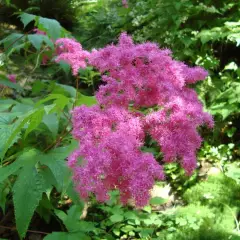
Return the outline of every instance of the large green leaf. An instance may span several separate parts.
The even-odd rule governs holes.
[[[53,103],[56,105],[54,106],[53,106],[49,112],[50,113],[57,112],[61,113],[64,108],[69,104],[70,100],[71,99],[67,97],[62,94],[50,94],[49,96],[44,99],[43,99],[36,103],[36,106],[40,106],[40,105],[49,101],[54,100]]]
[[[59,124],[59,120],[56,114],[54,113],[50,113],[52,114],[45,114],[43,118],[43,122],[48,128],[52,133],[54,138],[55,138],[58,132]]]
[[[58,148],[52,150],[46,154],[42,155],[41,158],[40,163],[49,167],[53,174],[55,178],[57,183],[57,187],[58,191],[60,191],[65,192],[71,182],[71,173],[66,164],[66,159],[69,155],[72,150],[73,150],[71,145],[66,147],[62,147]]]
[[[20,153],[20,154],[14,162],[7,166],[1,166],[0,169],[0,183],[6,179],[8,177],[13,174],[22,167],[29,164],[29,163],[34,162],[34,163],[36,162],[36,158],[38,155],[39,154],[37,150],[35,149],[25,149],[23,153]]]
[[[9,79],[5,80],[6,79],[0,79],[0,85],[3,85],[10,88],[15,89],[19,91],[23,91],[23,89],[19,84],[11,82]]]
[[[12,139],[11,137],[14,132],[15,128],[15,124],[11,125],[5,125],[1,124],[0,127],[0,139],[2,139],[0,142],[0,157],[2,153],[3,154],[6,147],[6,140],[11,138],[11,141],[8,141],[7,149],[8,148],[9,148],[18,140],[20,136],[20,132],[16,133]],[[3,141],[4,138],[5,141]]]
[[[20,41],[22,43],[24,39],[24,35],[22,34],[17,33],[13,33],[9,35],[5,38],[0,41],[0,45],[3,44],[4,44],[4,48],[6,49],[10,47],[8,46],[11,46],[13,48],[17,46],[17,44],[18,46]]]
[[[39,123],[38,119],[37,121],[36,118],[36,114],[37,116],[40,112],[42,115],[43,109],[44,108],[36,108],[19,118],[14,124],[14,128],[11,132],[11,136],[10,134],[5,138],[5,142],[4,147],[3,147],[1,152],[0,153],[0,158],[4,159],[3,158],[5,155],[7,151],[12,144],[13,142],[16,138],[21,132],[26,123],[30,123],[28,127],[29,127],[28,133],[30,133]],[[32,124],[31,122],[32,119]]]
[[[43,42],[43,36],[45,35],[35,34],[29,34],[28,37],[28,39],[31,43],[36,49],[37,50],[39,51],[41,49]]]
[[[0,207],[4,213],[5,215],[5,205],[7,201],[7,195],[9,194],[10,188],[5,184],[1,184],[0,182]]]
[[[88,232],[93,232],[95,229],[94,223],[92,222],[85,221],[80,219],[84,206],[83,202],[82,205],[74,205],[67,211],[67,215],[65,212],[56,209],[54,212],[58,217],[64,224],[69,232],[83,232],[87,233]]]
[[[45,43],[49,46],[49,47],[53,49],[54,45],[52,41],[50,40],[48,36],[43,35],[39,34],[28,34],[28,39],[31,43],[36,49],[37,50],[39,51],[41,48],[44,42]]]
[[[25,165],[22,169],[14,185],[13,190],[13,198],[16,224],[18,232],[21,237],[24,237],[26,233],[28,227],[35,210],[39,203],[42,197],[42,193],[46,190],[45,187],[45,181],[43,177],[37,170],[35,166],[37,158],[31,160],[32,161]]]
[[[43,117],[45,112],[43,108],[41,108],[39,109],[32,114],[29,120],[29,124],[27,129],[25,133],[25,139],[26,137],[31,131],[35,130],[42,121]]]
[[[23,14],[19,14],[21,15],[19,16],[22,23],[23,23],[24,27],[25,28],[28,24],[34,20],[35,20],[36,16],[36,15],[31,14],[27,13],[21,13]]]
[[[40,17],[38,21],[38,27],[39,29],[47,32],[50,38],[56,40],[56,39],[61,37],[61,34],[62,28],[58,21],[51,19]]]

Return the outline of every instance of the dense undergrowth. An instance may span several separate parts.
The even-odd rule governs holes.
[[[18,1],[5,1],[2,5],[12,13],[17,12],[8,23],[6,16],[1,24],[0,57],[0,153],[1,160],[0,175],[0,238],[7,239],[145,239],[190,239],[240,239],[239,219],[240,181],[239,159],[240,155],[240,80],[239,59],[240,27],[238,10],[240,3],[232,0],[224,1],[205,0],[166,1],[153,0],[143,1],[128,0],[128,8],[123,7],[121,1],[107,1],[101,0],[96,2],[80,1],[59,1],[54,16],[43,1],[29,1],[26,6],[20,6]],[[92,194],[88,202],[84,202],[75,191],[72,181],[71,172],[66,164],[66,159],[78,144],[72,137],[71,112],[74,106],[86,105],[91,106],[96,103],[95,94],[103,83],[100,73],[91,66],[79,70],[77,77],[72,76],[70,66],[65,62],[49,61],[55,54],[55,39],[74,36],[87,50],[102,47],[116,41],[123,30],[131,34],[136,42],[152,41],[171,49],[175,58],[193,66],[198,65],[204,67],[210,73],[206,80],[198,83],[194,86],[205,109],[214,116],[215,124],[213,131],[206,128],[198,129],[205,140],[198,152],[198,165],[196,171],[189,177],[177,163],[171,163],[164,166],[165,181],[156,183],[151,194],[150,204],[139,210],[131,200],[126,207],[119,204],[119,191],[111,191],[109,200],[105,203],[99,203]],[[153,154],[156,159],[162,159],[162,153],[155,141],[150,140],[142,150]]]

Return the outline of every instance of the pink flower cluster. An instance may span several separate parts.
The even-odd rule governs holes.
[[[68,63],[72,68],[73,75],[75,76],[78,74],[78,70],[81,68],[85,68],[86,66],[86,60],[89,56],[89,52],[83,50],[81,44],[74,40],[75,39],[65,38],[61,38],[57,40],[56,39],[55,45],[58,47],[56,48],[57,58],[54,60],[57,62],[64,61]]]
[[[90,193],[94,193],[99,201],[106,201],[108,197],[108,190],[119,188],[121,200],[124,204],[130,199],[134,199],[137,206],[142,206],[148,203],[149,197],[149,192],[153,185],[155,179],[160,180],[165,179],[162,168],[151,153],[145,153],[140,150],[145,143],[145,137],[150,135],[159,145],[164,156],[163,162],[179,161],[189,175],[196,167],[196,151],[200,146],[202,140],[198,133],[197,128],[201,125],[206,124],[213,128],[213,120],[210,114],[203,111],[203,107],[198,98],[196,92],[187,85],[202,80],[207,76],[207,72],[199,67],[191,68],[181,62],[173,60],[170,51],[166,49],[161,50],[155,43],[134,44],[131,38],[123,32],[120,37],[118,45],[111,45],[99,50],[95,50],[87,56],[89,63],[101,72],[104,83],[96,94],[98,105],[92,107],[80,106],[73,109],[73,135],[79,142],[79,148],[69,156],[68,166],[73,169],[74,180],[77,188],[83,198],[87,198]],[[76,52],[82,50],[78,45]]]
[[[73,115],[73,122],[74,128],[73,133],[74,137],[80,141],[79,147],[69,158],[68,166],[74,169],[74,179],[77,189],[83,198],[87,198],[90,193],[94,193],[99,201],[104,201],[108,200],[108,190],[118,188],[121,194],[121,202],[126,203],[132,196],[139,206],[144,206],[149,198],[149,189],[151,189],[154,183],[154,179],[162,180],[164,177],[162,168],[155,160],[152,154],[148,153],[143,153],[140,149],[144,142],[144,134],[143,123],[140,117],[131,113],[126,109],[113,106],[103,110],[98,106],[89,107],[83,106],[74,108]]]
[[[69,38],[60,38],[55,41],[51,40],[55,45],[53,56],[56,56],[55,61],[55,62],[59,63],[57,62],[63,61],[67,63],[71,66],[73,75],[75,76],[78,74],[78,70],[81,68],[85,68],[86,66],[86,61],[84,61],[88,58],[89,54],[90,53],[84,50],[83,51],[81,44],[76,41],[76,40]],[[50,59],[50,58],[47,54],[43,54],[42,64],[45,65]],[[42,35],[46,35],[46,32],[40,30],[36,28],[33,31],[37,34]]]

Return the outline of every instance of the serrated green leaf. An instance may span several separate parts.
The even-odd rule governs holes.
[[[46,31],[50,38],[52,38],[54,40],[61,37],[61,34],[62,28],[58,21],[57,21],[53,19],[46,18],[40,17],[38,21],[38,28],[41,30]]]
[[[49,167],[53,174],[56,180],[57,184],[57,186],[56,186],[59,191],[64,192],[66,191],[71,181],[71,173],[69,169],[66,164],[65,160],[72,150],[72,148],[68,146],[69,147],[63,147],[57,148],[41,156],[41,158],[40,163]]]
[[[0,125],[0,139],[9,139],[12,135],[14,131],[15,127],[15,124],[11,125]],[[9,148],[18,140],[20,136],[20,132],[18,132],[11,141],[8,142],[8,148]],[[0,141],[0,157],[2,153],[3,154],[5,148],[6,142],[4,141]]]
[[[38,127],[39,124],[41,123],[45,112],[43,108],[39,109],[32,114],[29,119],[29,124],[25,133],[24,137],[26,138],[29,133]]]
[[[44,115],[43,120],[43,122],[48,128],[52,133],[54,138],[55,138],[58,132],[59,124],[59,120],[56,114],[54,113],[50,113],[52,114]]]
[[[36,106],[40,106],[42,104],[47,102],[51,100],[55,100],[52,102],[56,105],[48,112],[51,113],[56,112],[56,111],[61,113],[61,112],[66,106],[67,105],[69,104],[70,100],[71,99],[61,94],[50,94],[47,98],[43,99],[36,103]]]
[[[43,177],[37,170],[35,166],[36,162],[36,158],[31,160],[33,161],[22,168],[14,185],[13,190],[13,198],[16,224],[18,232],[21,237],[24,237],[32,217],[37,206],[42,197],[42,194],[45,190],[44,185],[45,187],[45,181]]]
[[[0,182],[0,210],[1,208],[3,212],[5,215],[5,207],[7,200],[7,195],[9,194],[10,190],[10,188],[5,185],[7,184],[1,184]]]
[[[31,43],[36,49],[37,50],[39,51],[41,49],[43,42],[43,35],[37,34],[28,34],[28,39]]]
[[[25,35],[17,33],[13,33],[9,35],[5,38],[0,41],[0,45],[3,44],[4,44],[4,49],[7,50],[7,48],[10,52],[10,50],[18,45],[23,42],[25,37],[23,36]],[[11,49],[9,48],[11,45]]]
[[[5,143],[3,148],[1,152],[0,153],[0,157],[2,160],[9,147],[10,146],[11,146],[15,138],[20,134],[22,129],[24,126],[31,118],[34,114],[36,112],[40,110],[36,108],[37,109],[35,109],[24,115],[15,122],[13,126],[14,126],[14,129],[12,131],[10,136],[7,136],[7,138],[5,138]],[[30,126],[30,130],[32,130],[32,127],[35,125],[33,124],[31,125]]]
[[[73,205],[67,212],[67,214],[62,211],[58,210],[55,210],[55,214],[60,218],[66,227],[69,232],[90,232],[95,230],[95,227],[93,223],[82,220],[80,220],[80,218],[84,206],[83,201],[81,205]]]
[[[0,182],[4,181],[7,177],[13,174],[20,168],[26,165],[27,165],[32,162],[35,162],[36,158],[38,155],[38,151],[35,149],[29,149],[27,150],[26,150],[18,156],[16,160],[14,162],[7,166],[1,166],[0,169]]]
[[[19,15],[20,19],[24,26],[24,28],[31,22],[34,20],[35,20],[36,16],[36,15],[25,13],[23,13]]]

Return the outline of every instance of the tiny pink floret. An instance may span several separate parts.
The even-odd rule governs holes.
[[[8,78],[12,83],[16,83],[16,75],[14,74],[10,74],[6,76],[8,77]]]

